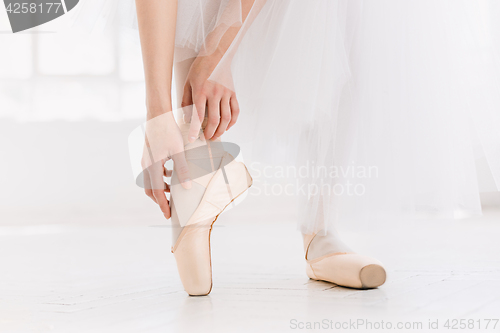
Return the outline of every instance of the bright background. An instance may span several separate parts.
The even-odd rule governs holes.
[[[141,56],[136,31],[119,28],[118,17],[109,26],[100,28],[72,23],[72,12],[53,21],[25,32],[11,34],[6,12],[0,9],[0,43],[3,47],[0,53],[0,117],[23,121],[43,121],[66,120],[70,121],[90,119],[94,120],[115,121],[139,118],[143,116],[144,96]]]
[[[128,152],[128,134],[143,121],[145,113],[145,98],[140,48],[134,32],[118,28],[118,19],[105,29],[90,29],[72,24],[71,13],[29,31],[12,34],[6,12],[0,9],[0,184],[0,224],[45,224],[87,221],[127,224],[127,221],[147,220],[143,223],[164,222],[152,203],[134,183]]]
[[[89,22],[74,25],[72,12],[53,21],[25,32],[12,34],[6,12],[0,10],[0,208],[0,225],[45,225],[73,223],[95,225],[154,225],[167,223],[156,205],[135,184],[129,155],[128,138],[130,133],[144,121],[146,112],[143,67],[137,30],[126,28],[120,23],[130,14],[121,12],[109,25]],[[254,198],[271,210],[280,205],[286,206],[293,198]],[[290,221],[292,229],[296,221]]]
[[[0,9],[0,189],[0,225],[48,224],[68,222],[134,224],[138,223],[153,224],[165,222],[155,206],[134,183],[128,150],[128,134],[143,122],[145,113],[145,97],[140,48],[136,31],[119,28],[119,22],[126,19],[119,16],[107,27],[97,25],[92,28],[72,24],[72,13],[26,32],[12,34],[6,12]],[[273,207],[290,202],[291,198],[276,199],[262,198],[263,203]],[[485,164],[479,164],[480,183],[491,184]],[[498,195],[483,198],[485,204],[500,205]]]
[[[0,8],[0,253],[0,332],[183,332],[290,331],[289,322],[293,317],[303,321],[349,318],[424,321],[440,318],[498,318],[500,269],[499,252],[500,210],[486,209],[483,218],[414,226],[401,223],[398,229],[367,230],[362,228],[341,236],[356,251],[379,258],[387,266],[389,279],[383,287],[369,291],[360,291],[309,280],[305,274],[301,236],[295,229],[296,219],[294,197],[248,196],[239,209],[224,214],[214,226],[212,250],[214,288],[210,297],[187,297],[183,290],[170,249],[170,230],[156,205],[134,184],[128,150],[128,135],[143,122],[145,111],[142,66],[139,46],[132,33],[114,28],[90,33],[70,28],[67,15],[26,33],[11,34],[6,12]],[[500,199],[497,195],[483,196],[483,204],[499,207]],[[488,184],[489,173],[484,164],[478,164],[481,184]]]

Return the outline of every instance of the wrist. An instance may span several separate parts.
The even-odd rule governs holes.
[[[172,111],[172,104],[170,95],[159,95],[155,93],[149,93],[149,91],[146,95],[147,118],[148,120],[155,117]]]
[[[147,118],[148,120],[156,117],[166,113],[172,112],[172,109],[171,105],[163,105],[151,104],[147,103]]]

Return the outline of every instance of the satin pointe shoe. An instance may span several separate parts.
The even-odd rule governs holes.
[[[304,235],[304,245],[306,264],[306,272],[309,278],[322,281],[330,282],[335,284],[341,286],[359,289],[368,289],[375,288],[383,284],[386,280],[386,272],[381,262],[373,258],[350,252],[341,252],[335,251],[315,258],[309,259],[309,255],[311,244],[317,234],[311,235]]]
[[[173,173],[170,187],[173,234],[173,245],[171,250],[176,260],[179,274],[185,290],[189,295],[194,296],[208,295],[212,288],[212,276],[210,246],[210,238],[213,224],[228,205],[229,205],[252,185],[252,179],[245,165],[241,162],[234,160],[227,143],[223,143],[219,141],[203,141],[198,138],[194,143],[188,143],[187,136],[189,124],[181,124],[180,126],[184,141],[186,158],[189,167],[192,180],[192,185],[190,189],[184,189],[179,183],[177,176]]]

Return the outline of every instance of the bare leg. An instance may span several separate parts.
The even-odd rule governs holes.
[[[177,95],[176,96],[177,104],[174,109],[180,110],[183,94],[183,90],[189,70],[195,58],[191,58],[174,64],[174,77],[176,88]],[[172,245],[173,247],[183,229],[180,225],[178,217],[176,213],[175,209],[172,210],[173,213],[171,218],[172,232]],[[176,114],[176,117],[180,116],[180,114]],[[172,204],[175,205],[175,203]]]
[[[338,233],[334,228],[330,228],[325,236],[321,232],[316,235],[311,242],[311,244],[309,245],[307,257],[310,260],[318,258],[322,256],[334,253],[351,253],[353,252],[347,245],[342,242]],[[323,201],[320,201],[320,204],[318,208],[317,221],[316,225],[325,225],[324,216],[322,212],[323,210]],[[304,239],[308,237],[308,235],[303,234]]]
[[[180,62],[176,62],[174,65],[174,77],[177,93],[176,98],[177,96],[177,103],[176,108],[181,108],[181,103],[183,95],[184,85],[185,85],[188,73],[195,58],[191,58]]]

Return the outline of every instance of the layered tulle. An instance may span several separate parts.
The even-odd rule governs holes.
[[[231,72],[243,112],[240,128],[253,143],[253,159],[276,163],[306,167],[307,173],[296,174],[305,188],[299,223],[300,229],[306,233],[326,231],[338,221],[374,223],[418,217],[458,218],[481,214],[476,167],[477,158],[484,155],[498,190],[500,186],[500,110],[499,61],[492,22],[484,22],[485,18],[495,17],[487,1],[326,1],[268,1],[244,36],[232,62]],[[229,71],[223,63],[212,75],[213,79],[225,84],[222,73]]]
[[[238,29],[237,36],[210,78],[236,91],[241,109],[237,133],[226,136],[243,146],[245,157],[268,164],[292,166],[307,171],[294,173],[303,194],[299,226],[304,233],[327,231],[337,223],[359,221],[370,223],[414,217],[434,217],[455,218],[481,214],[476,167],[477,159],[485,160],[495,188],[500,189],[500,90],[499,26],[495,27],[499,6],[495,1],[481,0],[307,0],[255,0],[247,17],[241,16],[241,9],[250,0],[179,0],[176,40],[176,61],[211,54],[220,39],[229,29]]]

